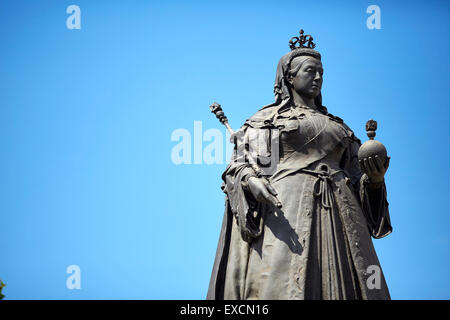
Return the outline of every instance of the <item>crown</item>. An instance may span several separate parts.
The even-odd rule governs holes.
[[[299,32],[300,36],[298,37],[292,37],[289,42],[289,47],[290,45],[291,50],[293,50],[301,48],[307,48],[314,49],[316,45],[312,42],[314,38],[310,35],[304,35],[304,31],[302,28]]]

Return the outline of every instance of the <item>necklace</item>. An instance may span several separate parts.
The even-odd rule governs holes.
[[[294,102],[292,102],[291,109],[299,108],[300,109],[305,109],[309,111],[314,113],[318,111],[316,106],[316,108],[315,108],[302,104],[298,104]]]

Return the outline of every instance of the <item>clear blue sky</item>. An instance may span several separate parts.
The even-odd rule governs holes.
[[[171,150],[177,143],[171,140],[172,131],[183,127],[193,133],[194,121],[202,121],[203,131],[214,127],[226,133],[207,108],[215,99],[222,104],[233,127],[238,127],[260,107],[273,101],[273,85],[278,59],[289,51],[288,40],[302,28],[312,34],[323,57],[324,75],[323,99],[330,112],[339,116],[365,141],[364,124],[370,117],[379,121],[378,139],[385,144],[392,159],[386,179],[394,233],[386,238],[374,241],[393,299],[450,299],[449,160],[450,156],[448,138],[450,65],[449,60],[450,3],[446,1],[185,1],[15,1],[0,2],[0,277],[7,285],[3,292],[9,299],[203,299],[206,294],[220,230],[224,205],[220,176],[227,164],[175,165],[171,160]],[[81,7],[81,30],[66,29],[66,9],[71,3]],[[66,285],[66,267],[77,264],[81,269],[81,290],[67,290]],[[366,8],[373,3],[381,8],[381,30],[368,30]]]

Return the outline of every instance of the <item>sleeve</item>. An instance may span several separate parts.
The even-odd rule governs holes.
[[[258,158],[261,153],[261,149],[251,146],[259,142],[261,148],[261,140],[254,137],[258,136],[254,134],[256,129],[245,125],[230,138],[234,140],[235,146],[233,155],[228,166],[222,176],[223,182],[222,188],[226,195],[230,206],[231,211],[236,219],[238,225],[243,239],[249,242],[253,239],[259,237],[262,231],[263,223],[263,217],[265,204],[258,202],[247,188],[247,181],[250,176],[258,176],[250,164],[249,157],[254,158]],[[262,149],[268,150],[266,144]],[[263,141],[264,144],[269,141]]]
[[[390,220],[389,207],[385,182],[378,184],[371,184],[367,175],[362,173],[358,161],[358,151],[361,144],[359,140],[355,138],[349,145],[344,156],[344,167],[350,178],[350,181],[360,199],[362,209],[366,219],[371,236],[377,239],[382,238],[388,235],[392,232],[392,228]]]

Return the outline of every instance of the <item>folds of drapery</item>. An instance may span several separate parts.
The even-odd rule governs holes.
[[[265,162],[271,155],[273,137],[269,133],[271,129],[267,119],[263,121],[259,118],[248,120],[235,137],[235,151],[229,165],[222,176],[224,183],[222,187],[227,196],[231,211],[237,220],[244,241],[250,241],[261,234],[264,218],[260,210],[261,205],[248,191],[244,190],[242,182],[247,175],[254,175],[254,171],[249,165],[249,154],[256,159],[263,158]],[[367,176],[361,172],[357,156],[359,148],[361,144],[348,127],[344,125],[348,132],[343,137],[334,137],[338,143],[347,143],[348,145],[341,161],[341,165],[349,179],[355,194],[359,197],[371,236],[375,238],[381,238],[391,233],[392,229],[388,207],[386,188],[384,183],[375,188],[371,185]],[[301,159],[292,156],[290,160],[298,164],[296,171],[306,167],[311,163],[319,160],[334,148],[333,143],[327,147],[323,146],[319,153],[313,153],[309,155],[300,155]],[[284,175],[293,173],[293,170],[288,170],[284,173],[282,167],[273,177],[278,180]],[[346,141],[337,141],[339,138]]]
[[[240,131],[240,135],[235,135],[235,152],[227,168],[222,176],[224,182],[222,188],[226,195],[226,205],[222,228],[207,297],[209,299],[223,299],[223,284],[228,256],[232,219],[236,219],[243,240],[249,243],[260,236],[264,226],[264,210],[261,210],[261,206],[243,186],[243,181],[250,175],[254,174],[247,157],[251,143],[257,142],[260,144],[252,149],[257,151],[257,155],[267,158],[271,149],[269,135],[264,135],[266,144],[261,148],[261,139],[249,139],[249,133],[253,130],[267,130],[267,121],[262,122],[257,119],[252,122],[247,121]],[[386,188],[384,183],[380,186],[375,187],[371,185],[366,175],[361,172],[357,157],[358,150],[361,144],[349,128],[347,133],[343,135],[337,143],[341,143],[347,146],[341,161],[341,167],[348,179],[348,184],[360,202],[370,235],[375,238],[381,238],[392,232],[386,196]],[[332,144],[327,147],[321,143],[323,148],[320,153],[321,157],[334,149]],[[277,176],[282,179],[282,175]],[[288,173],[294,174],[294,171]]]

